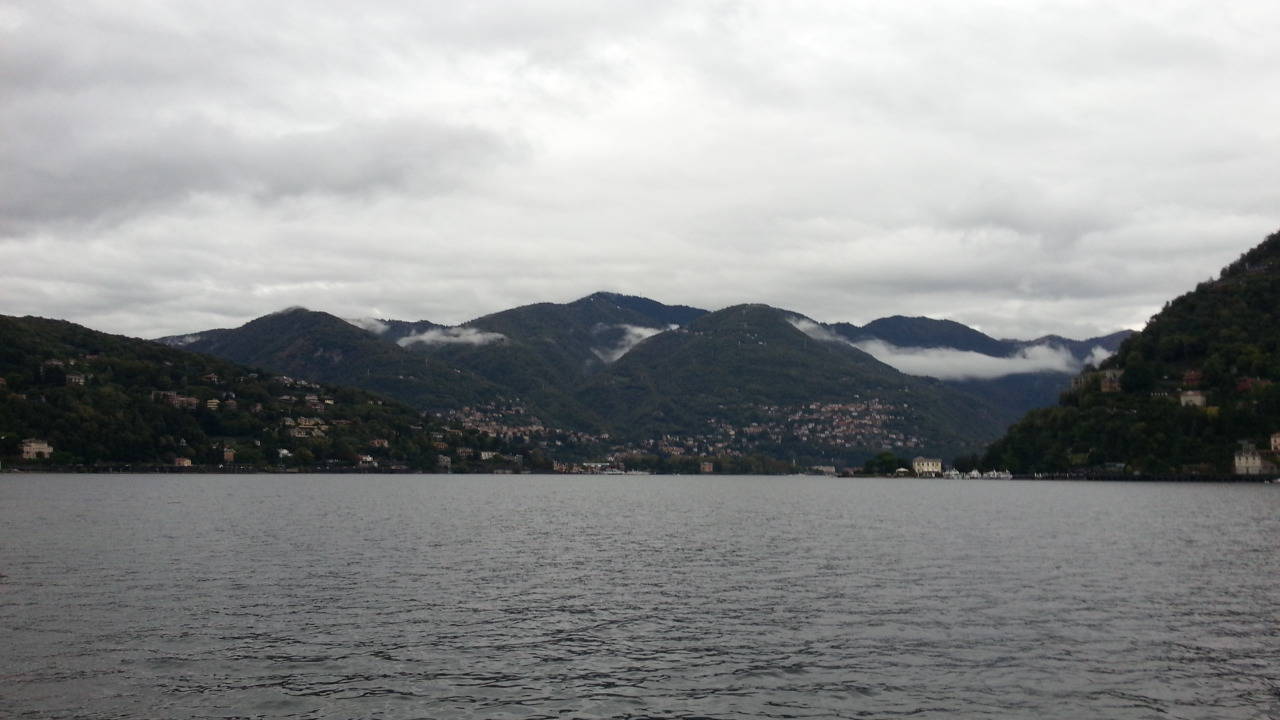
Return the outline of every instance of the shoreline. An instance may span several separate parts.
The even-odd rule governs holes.
[[[243,475],[307,475],[311,474],[348,475],[533,475],[594,477],[617,477],[617,473],[572,473],[513,471],[436,472],[403,468],[347,467],[276,468],[252,466],[204,466],[181,467],[167,466],[135,466],[122,464],[109,466],[21,466],[0,468],[0,475],[102,474]],[[1192,475],[1188,474],[1150,475],[1059,473],[1035,474],[1016,474],[1009,478],[970,478],[904,477],[873,475],[841,475],[846,479],[870,479],[875,478],[915,480],[924,479],[946,482],[973,480],[1185,483],[1236,484],[1280,484],[1280,475]],[[794,473],[761,473],[741,475],[753,477],[796,477]],[[678,473],[645,473],[644,477],[682,476]],[[723,475],[719,473],[703,474],[683,475],[691,477]],[[816,473],[804,477],[824,477]]]

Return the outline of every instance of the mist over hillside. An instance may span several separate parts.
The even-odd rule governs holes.
[[[952,454],[980,448],[1028,409],[1053,403],[1078,371],[1113,351],[1123,334],[1077,341],[1048,337],[1035,341],[997,340],[953,321],[895,316],[867,324],[823,323],[793,312],[763,305],[745,305],[711,311],[600,291],[568,303],[537,303],[486,315],[452,327],[424,319],[344,318],[297,308],[265,316],[236,329],[208,330],[160,339],[166,343],[304,377],[349,384],[384,393],[427,411],[448,413],[483,407],[489,422],[498,422],[511,406],[547,425],[652,452],[759,452],[852,462],[882,450]]]

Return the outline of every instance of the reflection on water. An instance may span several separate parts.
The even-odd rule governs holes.
[[[255,476],[27,476],[0,476],[0,716],[103,718],[198,717],[308,718],[829,717],[1275,718],[1280,713],[1280,487],[1245,486],[707,477]]]

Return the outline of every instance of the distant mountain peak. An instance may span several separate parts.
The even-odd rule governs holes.
[[[658,327],[666,327],[672,325],[683,326],[707,314],[707,310],[684,305],[669,305],[645,297],[601,290],[567,304],[571,307],[581,307],[595,304],[606,303],[616,308],[638,314]]]

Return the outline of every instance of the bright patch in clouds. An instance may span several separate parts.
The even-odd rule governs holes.
[[[397,341],[400,346],[405,347],[414,344],[439,345],[459,344],[479,346],[506,340],[506,336],[499,333],[481,331],[473,328],[456,327],[452,328],[434,328],[418,334],[404,337]]]

